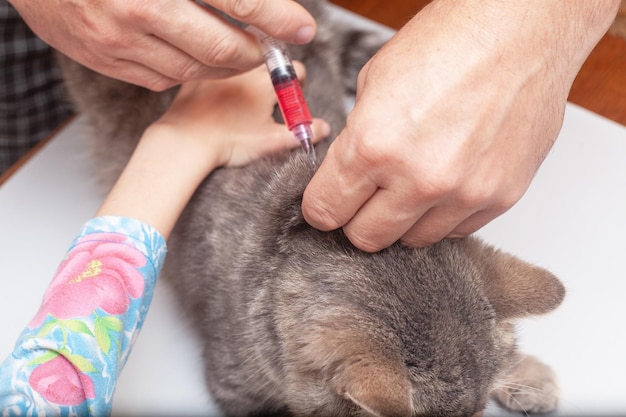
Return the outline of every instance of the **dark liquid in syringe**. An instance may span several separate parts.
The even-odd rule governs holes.
[[[306,123],[311,123],[312,119],[299,82],[293,66],[272,69],[270,73],[271,80],[275,90],[279,106],[285,122],[289,129],[292,130],[294,126]]]

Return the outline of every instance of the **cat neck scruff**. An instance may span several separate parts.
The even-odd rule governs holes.
[[[354,247],[340,229],[324,233],[306,224],[301,211],[302,193],[319,165],[300,150],[267,157],[242,168],[216,169],[199,188],[172,232],[163,274],[200,338],[207,389],[227,416],[478,416],[491,398],[509,410],[543,413],[557,408],[559,387],[550,368],[535,358],[517,351],[514,321],[554,310],[566,294],[561,282],[549,272],[489,246],[475,237],[442,241],[426,248],[410,248],[398,243],[377,253],[367,253]],[[112,180],[123,167],[142,131],[166,109],[176,91],[154,92],[99,75],[66,58],[60,57],[70,94],[88,120],[94,137],[94,151],[105,182]],[[305,93],[313,115],[327,119],[336,135],[345,123],[344,99],[347,92],[354,92],[358,71],[383,42],[377,34],[353,28],[329,18],[324,1],[300,1],[318,20],[318,35],[312,43],[292,49],[293,57],[303,62],[308,70]],[[316,156],[322,161],[331,139],[315,146]]]

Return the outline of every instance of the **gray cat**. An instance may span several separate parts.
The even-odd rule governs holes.
[[[200,187],[172,234],[164,272],[202,340],[207,385],[215,401],[229,416],[479,416],[490,397],[509,409],[530,412],[547,412],[557,407],[558,389],[551,369],[534,358],[516,352],[514,320],[548,312],[559,306],[565,291],[558,279],[548,272],[492,248],[477,239],[445,240],[423,250],[397,244],[373,255],[354,248],[341,231],[321,232],[310,227],[303,219],[300,208],[302,192],[318,165],[298,150],[261,160],[246,167],[216,170]],[[61,59],[70,93],[93,128],[98,156],[113,177],[124,163],[143,129],[163,112],[175,92],[156,93],[102,77],[66,59]],[[337,26],[325,16],[324,2],[303,1],[319,21],[318,38],[310,45],[292,50],[307,66],[307,97],[314,115],[328,119],[337,133],[345,121],[343,98],[346,85],[354,88],[357,70],[378,45],[375,36]],[[328,143],[317,145],[317,155],[322,158]]]

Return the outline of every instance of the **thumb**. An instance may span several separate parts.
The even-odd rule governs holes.
[[[208,0],[207,3],[236,19],[249,24],[278,39],[290,43],[301,44],[309,42],[313,39],[316,31],[315,21],[305,8],[293,0],[242,0],[238,1],[226,0]]]

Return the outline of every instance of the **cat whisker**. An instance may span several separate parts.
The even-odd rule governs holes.
[[[524,415],[528,417],[529,415],[528,411],[525,408],[519,400],[513,395],[507,391],[503,390],[501,391],[511,400],[518,405],[520,410]]]
[[[516,389],[522,391],[524,390],[537,392],[540,393],[544,391],[539,388],[535,387],[529,385],[512,382],[506,382],[501,385],[501,387]]]
[[[508,388],[516,391],[517,394],[522,395],[531,395],[537,397],[550,398],[553,394],[542,389],[538,387],[529,385],[512,382],[506,382],[501,385],[504,388]]]

